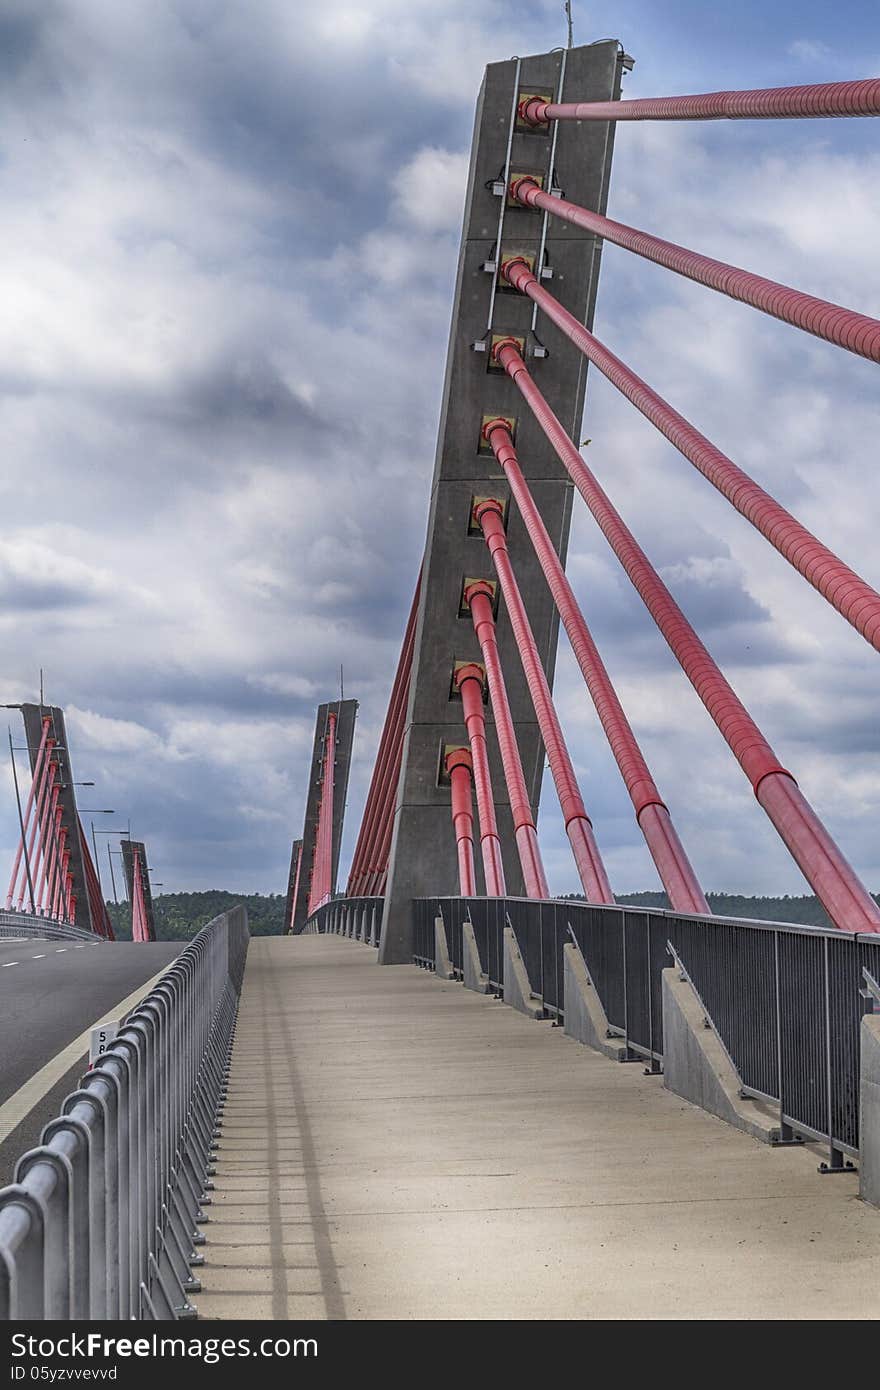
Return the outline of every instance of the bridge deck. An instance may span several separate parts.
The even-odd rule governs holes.
[[[816,1151],[768,1149],[665,1091],[661,1080],[599,1057],[544,1023],[531,1022],[508,1007],[408,967],[379,968],[370,948],[335,937],[254,939],[250,948],[201,1293],[195,1300],[204,1318],[863,1318],[880,1316],[880,1214],[859,1202],[853,1176],[819,1177]]]

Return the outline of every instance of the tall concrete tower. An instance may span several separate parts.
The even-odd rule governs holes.
[[[517,117],[521,99],[605,101],[619,98],[623,51],[616,40],[493,64],[487,67],[477,106],[428,527],[412,679],[383,920],[380,961],[389,964],[411,960],[411,899],[420,896],[458,893],[457,856],[450,824],[450,791],[440,778],[443,746],[463,742],[461,703],[451,694],[454,662],[481,658],[463,598],[464,579],[493,578],[485,541],[470,525],[474,497],[509,495],[506,482],[490,451],[481,447],[481,426],[487,417],[502,416],[513,420],[519,459],[559,555],[566,557],[573,487],[537,424],[530,418],[513,383],[491,364],[491,345],[496,336],[518,336],[540,389],[572,435],[581,427],[587,363],[579,352],[551,323],[537,316],[530,301],[505,287],[499,276],[501,253],[532,256],[538,274],[552,279],[553,294],[582,322],[592,323],[601,251],[597,238],[506,198],[509,177],[529,173],[549,190],[559,186],[572,201],[603,213],[606,207],[614,124],[565,122],[534,130]],[[509,509],[509,547],[548,679],[553,680],[559,620],[519,515]],[[534,810],[538,809],[544,752],[512,634],[502,604],[498,637],[520,752]],[[522,883],[497,745],[490,736],[490,762],[509,893],[522,893]]]

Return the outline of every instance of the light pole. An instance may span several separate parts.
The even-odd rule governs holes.
[[[98,861],[98,854],[96,840],[96,834],[128,836],[129,831],[123,828],[115,828],[107,830],[95,830],[94,822],[91,822],[91,828],[93,844],[95,850],[96,866]],[[110,847],[108,842],[108,859],[113,889],[114,904],[118,906],[118,900]],[[91,814],[115,814],[114,811],[92,811]],[[100,880],[100,871],[98,870],[99,882]],[[103,887],[101,890],[103,895]]]
[[[111,881],[113,888],[114,898],[114,902],[118,907],[118,900],[115,882],[115,876],[112,861],[112,853],[108,842],[107,848],[108,852],[108,862],[110,867]]]
[[[90,821],[94,855],[95,868],[98,879],[100,893],[103,901],[103,885],[102,883],[94,822]],[[111,810],[90,810],[83,809],[79,814],[116,814]],[[82,783],[75,783],[71,785],[94,786],[94,782],[84,782]]]

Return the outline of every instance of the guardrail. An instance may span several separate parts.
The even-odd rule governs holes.
[[[191,1268],[203,1262],[199,1252],[215,1149],[248,940],[246,909],[238,906],[203,928],[141,1003],[131,1013],[100,1062],[64,1102],[61,1115],[44,1128],[41,1146],[24,1155],[17,1165],[16,1183],[0,1192],[0,1319],[177,1319],[197,1316],[187,1294],[199,1290]]]
[[[2,910],[0,914],[0,939],[31,937],[35,939],[68,940],[95,942],[105,940],[95,933],[79,928],[74,925],[33,914]]]
[[[337,934],[361,941],[372,946],[378,946],[379,942],[384,901],[384,897],[353,897],[334,899],[322,906],[308,919],[303,928],[303,934]]]
[[[830,1169],[842,1169],[845,1155],[859,1155],[859,1026],[870,1005],[864,994],[863,970],[880,978],[880,938],[817,928],[733,918],[685,916],[676,913],[557,900],[431,898],[414,902],[414,962],[432,970],[435,964],[435,919],[443,919],[451,966],[459,978],[463,972],[463,921],[471,921],[483,968],[496,992],[503,993],[503,935],[506,924],[514,930],[533,992],[549,1015],[564,1018],[563,947],[574,938],[607,1015],[610,1035],[624,1039],[629,1055],[644,1058],[657,1070],[663,1061],[662,971],[673,964],[672,948],[741,1078],[743,1093],[769,1102],[778,1109],[782,1142],[801,1136],[828,1142]]]

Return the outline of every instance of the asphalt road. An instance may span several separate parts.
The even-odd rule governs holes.
[[[85,944],[27,939],[22,941],[0,940],[0,1106],[30,1078],[92,1024],[105,1015],[180,953],[183,942]],[[12,1167],[21,1154],[38,1142],[42,1126],[57,1113],[61,1100],[76,1086],[86,1061],[85,1055],[0,1146],[0,1185],[12,1180]]]

